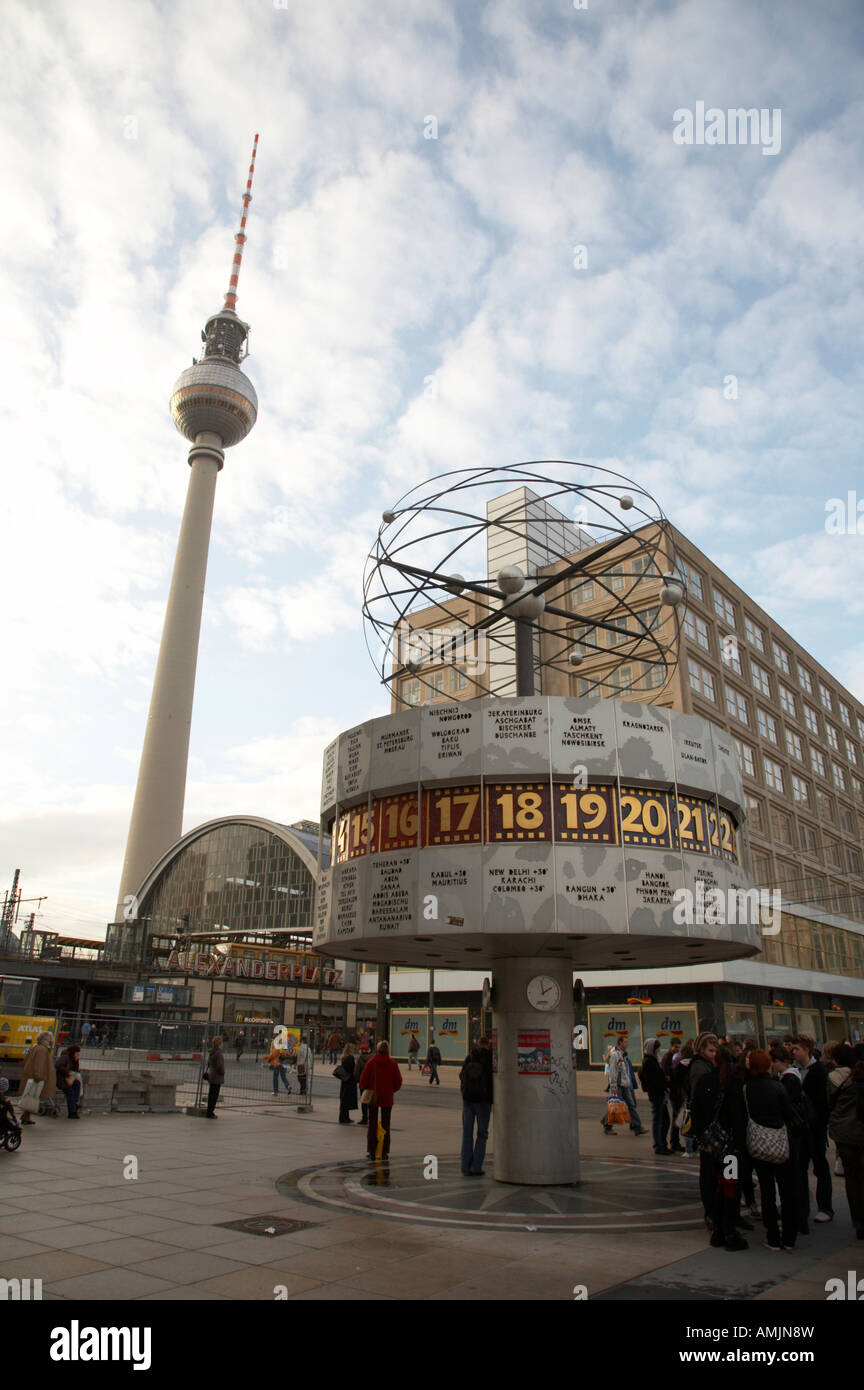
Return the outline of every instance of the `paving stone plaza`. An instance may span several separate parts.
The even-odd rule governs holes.
[[[218,1110],[218,1124],[191,1114],[90,1114],[79,1124],[42,1117],[15,1154],[1,1153],[3,1212],[0,1240],[0,1278],[42,1280],[42,1299],[74,1303],[76,1316],[87,1316],[89,1304],[113,1301],[246,1300],[572,1301],[580,1286],[589,1300],[825,1303],[826,1281],[856,1269],[861,1257],[840,1181],[835,1185],[836,1217],[831,1225],[814,1226],[792,1254],[763,1250],[761,1225],[752,1233],[749,1250],[735,1255],[709,1248],[699,1200],[697,1161],[654,1157],[648,1140],[624,1131],[607,1138],[597,1119],[603,1105],[602,1078],[580,1075],[580,1145],[585,1167],[580,1187],[528,1188],[496,1183],[489,1174],[474,1184],[459,1175],[460,1102],[455,1070],[444,1069],[440,1091],[411,1072],[396,1102],[390,1165],[365,1161],[363,1130],[337,1124],[336,1082],[323,1080],[311,1113],[300,1115],[290,1101]]]

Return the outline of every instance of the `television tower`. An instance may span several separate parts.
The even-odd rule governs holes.
[[[249,327],[236,313],[237,287],[246,235],[245,231],[259,134],[255,134],[228,289],[222,309],[209,318],[201,335],[205,351],[176,381],[170,401],[171,414],[180,433],[192,443],[187,457],[191,469],[145,734],[115,920],[133,920],[137,909],[133,897],[157,860],[181,836],[190,731],[202,607],[217,475],[224,463],[224,450],[245,438],[256,422],[258,401],[254,387],[239,366],[249,351],[246,345]]]

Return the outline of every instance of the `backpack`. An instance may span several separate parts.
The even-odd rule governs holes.
[[[484,1067],[479,1061],[471,1060],[465,1064],[462,1074],[462,1091],[463,1099],[469,1102],[481,1102],[485,1099],[484,1090]]]

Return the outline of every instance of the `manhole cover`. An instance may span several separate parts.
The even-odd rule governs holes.
[[[309,1228],[321,1223],[286,1219],[278,1216],[258,1215],[239,1220],[216,1224],[221,1228],[231,1229],[254,1235],[267,1236],[284,1235]]]

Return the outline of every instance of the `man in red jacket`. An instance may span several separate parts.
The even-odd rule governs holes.
[[[388,1043],[382,1040],[378,1043],[375,1055],[366,1063],[360,1078],[361,1092],[368,1089],[374,1093],[374,1101],[369,1104],[367,1140],[367,1157],[371,1159],[378,1157],[386,1161],[389,1157],[390,1143],[390,1122],[395,1093],[402,1087],[402,1077],[398,1065],[390,1056]],[[384,1134],[381,1154],[377,1152],[378,1141],[377,1137],[379,1110]]]

